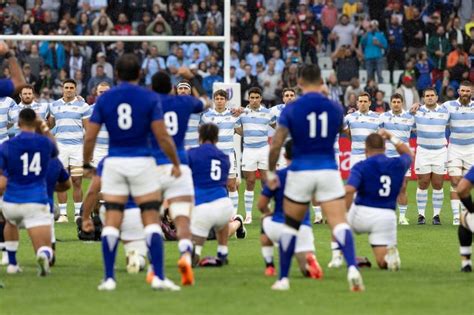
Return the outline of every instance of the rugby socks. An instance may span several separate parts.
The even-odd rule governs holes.
[[[280,272],[279,279],[288,278],[289,273],[291,265],[292,258],[294,254],[297,236],[298,230],[286,224],[283,227],[282,232],[279,243],[280,267]]]
[[[164,247],[162,235],[162,230],[159,224],[150,224],[145,227],[145,234],[147,246],[149,251],[150,259],[155,275],[161,280],[165,280],[164,273]]]
[[[341,255],[341,251],[340,250],[339,245],[335,240],[331,241],[331,245],[332,259],[335,259]]]
[[[444,193],[443,189],[438,190],[434,190],[433,188],[433,194],[432,198],[433,202],[433,216],[435,216],[440,214],[443,203],[444,197]]]
[[[239,195],[238,191],[233,191],[235,192],[229,192],[229,197],[231,200],[235,211],[238,213]]]
[[[273,246],[262,246],[261,250],[262,256],[265,262],[266,267],[273,266],[274,266],[274,253]]]
[[[423,190],[419,188],[417,188],[416,197],[418,212],[419,215],[425,216],[425,213],[428,196],[428,190]]]
[[[102,249],[104,264],[105,271],[105,275],[104,280],[110,278],[114,279],[114,267],[117,250],[119,238],[119,231],[117,228],[110,226],[105,226],[102,231]]]
[[[60,203],[59,205],[58,203],[60,215],[66,215],[67,217],[67,203]]]
[[[339,246],[340,250],[341,250],[346,261],[348,267],[352,266],[357,267],[354,242],[352,232],[349,225],[346,223],[339,223],[334,227],[333,231],[333,235]]]
[[[472,236],[473,238],[472,232],[461,225],[459,225],[458,230],[458,237],[460,245],[460,255],[466,258],[462,260],[462,268],[463,268],[467,265],[472,265],[471,257],[472,253]]]
[[[45,246],[41,246],[37,251],[37,257],[41,257],[42,256],[46,258],[48,262],[51,262],[51,260],[53,256],[53,252],[51,247]]]
[[[191,264],[191,258],[193,249],[193,245],[190,239],[180,239],[178,243],[178,248],[180,252],[181,256],[182,256],[186,254],[189,254],[185,256],[187,260],[188,263]]]
[[[16,255],[19,245],[19,241],[6,241],[5,244],[6,250],[8,254],[8,263],[11,265],[17,265]]]
[[[0,251],[2,255],[6,252],[5,242],[4,237],[4,232],[5,222],[0,222]]]
[[[459,199],[451,199],[451,206],[454,218],[459,218],[459,215],[461,203]]]
[[[79,216],[80,214],[81,209],[82,205],[82,202],[74,202],[75,216]]]
[[[203,247],[202,245],[195,245],[194,247],[195,255],[201,256]]]
[[[320,216],[318,217],[322,217],[322,211],[320,206],[313,206],[313,209],[315,217]]]
[[[244,198],[245,204],[245,210],[247,215],[250,216],[252,215],[253,204],[254,198],[254,191],[251,191],[245,190]]]
[[[222,261],[226,261],[228,256],[228,246],[220,245],[218,245],[217,250],[217,257]]]
[[[399,211],[400,216],[404,216],[403,217],[407,214],[406,213],[408,206],[406,205],[399,205],[401,204],[398,205]]]

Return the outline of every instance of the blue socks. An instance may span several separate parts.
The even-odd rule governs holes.
[[[16,254],[18,249],[19,243],[19,241],[6,241],[5,244],[5,248],[7,252],[8,256],[8,263],[11,265],[17,265],[18,263],[16,258]]]
[[[162,234],[163,233],[160,225],[156,224],[150,224],[145,227],[145,232],[146,242],[149,252],[149,257],[155,274],[159,279],[163,280],[165,279],[164,272],[164,248]]]
[[[115,279],[114,274],[114,268],[117,249],[119,238],[119,231],[117,228],[110,226],[105,226],[102,231],[102,249],[104,264],[105,271],[105,275],[104,280],[110,278]]]
[[[227,261],[228,253],[228,246],[220,245],[218,245],[217,250],[217,256],[222,262]]]
[[[292,227],[285,224],[283,228],[282,234],[280,238],[279,244],[280,264],[280,274],[279,279],[286,278],[288,277],[291,265],[292,258],[295,250],[297,235],[298,231]]]
[[[349,225],[346,223],[340,223],[334,227],[333,231],[333,235],[339,246],[339,248],[342,252],[345,259],[348,267],[352,266],[357,267],[356,259],[354,242],[352,232]]]

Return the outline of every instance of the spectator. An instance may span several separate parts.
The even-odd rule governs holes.
[[[343,101],[343,94],[342,89],[339,85],[337,81],[336,75],[333,73],[331,73],[328,78],[326,83],[328,87],[328,97],[332,100],[337,102],[340,103]]]
[[[385,92],[381,90],[377,90],[375,94],[375,97],[371,104],[370,108],[368,109],[374,112],[381,113],[382,113],[386,112],[390,110],[390,108],[389,104],[385,101],[384,102]]]
[[[208,76],[209,76],[209,74],[206,62],[204,61],[203,61],[199,63],[197,72],[198,74],[202,79]]]
[[[45,11],[44,14],[44,20],[38,24],[38,28],[37,32],[40,34],[50,34],[56,30],[58,26],[56,22],[53,22],[52,15],[51,11]]]
[[[8,5],[4,10],[4,15],[7,15],[12,16],[13,19],[19,22],[23,21],[24,19],[25,11],[23,7],[17,4],[17,0],[8,0]]]
[[[296,37],[292,35],[288,35],[288,43],[287,47],[283,50],[283,59],[287,62],[298,63],[302,61],[301,56],[299,49],[299,46],[297,46],[296,41]]]
[[[345,105],[349,103],[349,97],[351,93],[354,93],[357,97],[361,92],[362,94],[363,90],[360,86],[360,82],[358,77],[355,77],[351,79],[350,84],[346,89],[344,96],[344,103]]]
[[[443,70],[446,66],[446,60],[447,55],[450,51],[450,45],[448,41],[445,36],[444,28],[441,24],[437,29],[435,35],[430,36],[427,49],[429,57],[433,65],[432,76],[433,82],[441,78]]]
[[[46,23],[46,17],[47,13],[50,14],[51,22],[55,22],[54,23],[58,21],[58,11],[61,5],[60,1],[54,0],[42,0],[42,2],[41,9],[44,10],[44,19]]]
[[[423,95],[423,91],[427,88],[432,86],[431,69],[428,59],[428,54],[424,51],[419,54],[419,56],[418,61],[415,66],[416,74],[416,87],[418,91],[419,95]]]
[[[337,8],[334,4],[334,0],[327,0],[325,5],[321,12],[321,16],[322,32],[324,42],[328,47],[328,37],[331,32],[336,25],[337,24],[337,20],[338,12]],[[334,50],[334,47],[332,47],[332,50]]]
[[[86,29],[91,27],[91,24],[88,17],[87,13],[83,12],[79,15],[79,19],[74,29],[74,34],[77,35],[84,35]]]
[[[113,82],[111,78],[106,75],[104,68],[104,66],[99,64],[96,68],[96,74],[90,78],[87,84],[87,94],[90,95],[94,95],[95,89],[97,85],[101,82],[106,82],[110,84],[110,86],[113,86]]]
[[[17,22],[14,20],[13,16],[8,13],[4,15],[3,23],[1,25],[2,34],[7,35],[14,35],[18,33],[19,29]]]
[[[403,39],[403,31],[400,25],[399,18],[395,15],[390,16],[390,23],[388,31],[388,50],[387,57],[388,69],[390,72],[390,76],[391,84],[393,81],[393,72],[395,68],[396,63],[399,69],[403,69],[405,60],[404,56],[405,54],[405,47]]]
[[[88,97],[87,96],[85,92],[86,92],[86,90],[83,81],[83,71],[77,70],[74,74],[73,78],[76,82],[76,87],[77,95],[79,95],[84,98]]]
[[[44,61],[40,55],[39,54],[38,48],[37,44],[32,44],[30,53],[26,55],[23,59],[24,63],[26,63],[30,65],[32,74],[37,77],[39,77],[40,72],[44,65]]]
[[[40,96],[38,100],[39,103],[51,103],[55,100],[51,97],[51,93],[49,88],[48,87],[44,87],[41,91]]]
[[[470,35],[472,28],[474,28],[474,13],[471,9],[471,17],[469,21],[465,24],[465,33],[468,35]]]
[[[92,65],[91,71],[91,75],[92,77],[96,76],[97,68],[97,66],[102,65],[104,69],[104,71],[107,76],[108,77],[113,80],[114,76],[113,68],[111,64],[106,61],[106,57],[105,53],[101,52],[97,53],[96,58],[97,62]]]
[[[236,68],[235,66],[231,66],[230,69],[230,73],[229,71],[230,76],[229,83],[238,83],[238,79],[236,75]],[[194,67],[197,68],[197,66]],[[190,68],[191,70],[191,67]]]
[[[264,47],[264,54],[266,59],[272,58],[273,52],[277,50],[280,52],[281,50],[281,42],[279,37],[278,37],[276,32],[272,30],[271,30],[269,31],[268,31],[264,41],[265,42]]]
[[[344,14],[339,19],[340,23],[335,26],[332,30],[330,37],[331,41],[335,41],[335,49],[338,50],[342,46],[346,46],[355,47],[357,38],[356,37],[356,29],[354,24],[350,23],[349,17]]]
[[[376,94],[378,90],[377,82],[373,79],[369,79],[366,85],[363,90],[369,94],[371,102],[374,102],[375,100]]]
[[[403,32],[405,40],[404,41],[406,45],[408,54],[410,56],[415,56],[422,52],[425,48],[425,36],[424,34],[425,30],[425,26],[421,18],[420,12],[417,7],[413,7],[412,9],[413,19],[409,20],[404,23],[404,28]]]
[[[53,42],[45,41],[40,44],[39,53],[44,60],[46,64],[48,64],[52,70],[58,70],[64,68],[66,60],[66,56],[65,51],[63,44],[57,42]]]
[[[181,47],[176,47],[175,49],[174,47],[175,53],[170,55],[167,59],[166,64],[166,66],[171,75],[172,83],[175,84],[179,81],[179,70],[183,67],[185,67],[189,65],[189,64],[184,54],[184,49]]]
[[[92,28],[94,35],[111,35],[111,31],[115,28],[114,27],[113,23],[109,16],[105,13],[105,10],[102,10],[99,15],[96,16],[92,23]]]
[[[358,110],[357,103],[357,94],[353,92],[350,92],[347,96],[347,102],[344,103],[345,114],[351,113]]]
[[[146,35],[153,35],[158,36],[156,35],[168,36],[173,34],[171,29],[168,23],[164,19],[161,14],[158,14],[154,21],[149,24],[146,30]],[[168,56],[169,52],[169,42],[154,42],[150,44],[157,46],[159,56]]]
[[[416,60],[414,58],[410,58],[406,63],[405,68],[398,79],[398,83],[397,87],[400,87],[402,84],[403,78],[406,76],[408,76],[412,78],[414,86],[416,86],[416,71],[415,64]]]
[[[66,70],[64,69],[60,69],[57,76],[54,80],[52,89],[53,95],[54,98],[57,99],[61,98],[63,94],[63,83],[67,78],[68,80],[68,74]]]
[[[173,35],[177,35],[177,36],[181,35],[185,35],[185,22],[186,22],[184,17],[178,10],[178,9],[173,8],[171,10],[169,18],[167,20],[173,33]]]
[[[301,38],[300,48],[301,54],[302,62],[305,62],[308,53],[312,64],[318,64],[317,52],[321,44],[321,40],[322,36],[320,31],[316,24],[312,21],[314,20],[312,13],[308,12],[304,17],[304,20],[300,22]]]
[[[474,44],[472,44],[469,50],[469,54],[468,58],[469,58],[470,69],[469,80],[472,82],[474,82]]]
[[[285,63],[282,58],[281,60],[281,55],[280,50],[277,49],[273,51],[272,55],[272,59],[276,60],[275,61],[275,71],[280,74],[282,73],[285,67]]]
[[[149,20],[150,22],[151,18],[150,13],[152,8],[153,2],[152,0],[129,0],[128,3],[128,7],[132,13],[131,17],[132,25],[135,29],[143,20],[143,18],[146,14],[150,18]],[[138,35],[145,35],[146,26],[144,30],[143,28],[143,34],[138,33],[140,34]]]
[[[382,73],[383,59],[383,50],[387,48],[387,41],[384,34],[378,30],[378,25],[379,25],[377,20],[372,20],[369,25],[368,32],[363,36],[361,40],[361,44],[363,51],[365,60],[365,64],[367,71],[368,75],[368,79],[375,79],[375,73],[377,73],[378,82],[383,83]]]
[[[252,68],[252,75],[256,75],[256,66],[258,62],[261,62],[263,66],[264,64],[265,66],[265,59],[263,55],[263,54],[260,53],[260,49],[258,45],[253,45],[252,48],[252,52],[246,56],[246,61]]]
[[[275,105],[276,99],[276,90],[281,87],[281,76],[275,70],[275,62],[272,58],[268,62],[267,69],[258,75],[258,81],[259,85],[263,87],[262,92],[263,103],[270,107]]]
[[[420,98],[418,93],[414,85],[414,81],[412,77],[410,76],[405,76],[402,80],[402,84],[399,88],[395,90],[395,93],[397,93],[403,96],[404,102],[403,106],[405,110],[409,109],[414,103],[418,103],[420,102]]]
[[[241,84],[241,96],[242,100],[248,101],[248,94],[247,92],[250,88],[255,87],[259,87],[258,80],[256,76],[252,75],[252,66],[248,64],[245,64],[244,69],[245,73],[244,77],[242,77],[239,83]]]
[[[447,30],[450,43],[454,43],[453,47],[457,45],[461,45],[463,46],[468,39],[468,34],[463,30],[461,25],[460,18],[458,17],[454,17],[448,22],[446,30]]]
[[[32,74],[31,67],[28,63],[25,63],[22,68],[23,72],[23,75],[25,79],[26,84],[33,86],[34,86],[37,84],[38,78],[34,75]]]
[[[218,74],[218,67],[215,65],[211,65],[209,68],[209,75],[203,79],[202,86],[206,92],[207,96],[212,99],[213,88],[213,84],[216,82],[223,82],[223,78],[219,75]]]
[[[298,85],[297,76],[298,78],[298,65],[295,63],[293,63],[288,65],[285,69],[283,73],[283,84],[282,88],[291,88],[296,89]]]
[[[146,35],[146,31],[151,22],[151,14],[148,12],[144,12],[142,18],[141,23],[138,24],[136,28],[138,35],[142,35],[140,36]]]
[[[62,19],[59,23],[59,27],[57,31],[57,35],[72,35],[72,32],[69,27],[68,22],[64,19]]]
[[[116,25],[115,23],[114,29],[117,35],[126,36],[128,36],[132,34],[132,27],[128,20],[127,15],[126,17],[125,13],[120,13],[118,17],[118,21]]]
[[[82,1],[81,5],[77,7],[79,8],[77,13],[76,14],[76,20],[80,20],[79,17],[81,15],[84,13],[87,15],[88,19],[89,22],[93,21],[95,17],[94,13],[93,13],[89,3],[90,2]]]
[[[454,66],[449,69],[450,75],[450,80],[452,85],[454,83],[456,87],[464,80],[468,80],[469,76],[469,68],[466,64],[466,61],[467,55],[460,55],[458,58],[457,62]]]
[[[187,48],[185,52],[185,57],[190,58],[192,56],[194,49],[198,49],[200,57],[204,60],[207,59],[210,54],[210,52],[209,48],[206,43],[200,42],[202,43],[191,43]]]
[[[158,51],[156,46],[152,45],[150,51],[149,55],[145,58],[142,64],[142,70],[143,74],[145,77],[145,84],[149,87],[151,87],[151,80],[153,75],[158,72],[166,69],[165,61],[163,57],[158,56]]]
[[[52,88],[54,81],[52,74],[52,72],[50,66],[46,64],[39,74],[39,79],[35,88],[35,91],[43,91],[46,87],[50,92]]]
[[[72,49],[72,53],[70,54],[68,64],[69,72],[69,76],[70,78],[74,78],[76,71],[84,71],[85,67],[85,62],[84,58],[80,53],[79,49],[76,45]]]
[[[333,61],[334,66],[336,70],[336,76],[340,85],[344,88],[349,86],[351,79],[359,77],[359,60],[356,55],[356,52],[348,46],[341,46],[337,51],[333,53],[331,57]]]
[[[456,48],[448,54],[447,58],[447,62],[446,65],[448,69],[452,68],[457,65],[458,65],[458,61],[460,57],[463,57],[464,61],[464,65],[467,66],[468,64],[468,54],[463,50],[463,46],[459,44],[460,45],[455,46]]]
[[[223,34],[223,18],[222,13],[218,10],[219,8],[216,2],[213,2],[210,7],[210,10],[207,15],[207,19],[213,19],[217,31],[217,35],[219,35]]]

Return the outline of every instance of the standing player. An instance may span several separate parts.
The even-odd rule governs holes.
[[[66,169],[69,169],[73,186],[73,193],[75,220],[79,218],[82,201],[83,151],[84,129],[86,129],[88,120],[90,116],[90,108],[88,104],[77,98],[76,82],[72,79],[68,79],[63,82],[63,97],[50,105],[50,115],[49,119],[50,127],[56,126],[56,131],[55,136],[58,144],[59,158]],[[68,222],[67,211],[67,192],[58,193],[58,200],[60,215],[58,222],[62,223]]]
[[[22,88],[20,92],[20,96],[21,102],[10,107],[8,114],[9,123],[13,125],[9,134],[15,135],[19,132],[18,125],[18,119],[19,113],[22,109],[27,108],[32,108],[41,119],[46,120],[47,116],[49,113],[49,103],[38,103],[33,99],[35,98],[33,86],[27,85]]]
[[[285,198],[283,206],[285,214],[285,222],[279,244],[280,252],[280,271],[279,280],[271,287],[276,290],[289,290],[289,273],[291,261],[295,250],[296,238],[302,221],[313,198],[320,202],[323,211],[333,232],[333,235],[345,257],[348,267],[348,280],[351,290],[356,291],[364,290],[362,278],[357,268],[353,238],[351,230],[346,220],[346,209],[344,201],[345,192],[335,159],[334,150],[334,144],[343,122],[343,112],[341,106],[320,94],[322,83],[320,68],[314,65],[306,65],[301,71],[298,80],[304,95],[294,102],[282,112],[279,122],[279,126],[273,140],[269,158],[268,188],[275,189],[278,185],[278,176],[274,173],[281,148],[289,133],[293,140],[293,161],[289,167],[284,194]]]
[[[411,132],[414,126],[414,119],[411,114],[403,110],[403,98],[400,94],[396,93],[391,96],[390,103],[391,111],[385,112],[380,116],[381,124],[380,126],[392,134],[403,143],[408,145]],[[407,194],[406,190],[408,181],[411,175],[411,171],[409,168],[406,174],[398,197],[399,219],[399,224],[404,225],[408,225],[409,223],[406,217],[406,213],[408,205]],[[386,143],[387,148],[386,155],[389,157],[398,157],[399,155],[394,145],[390,141]]]
[[[201,118],[201,113],[193,113],[190,117],[188,123],[185,136],[185,148],[188,149],[196,147],[199,145],[198,132],[199,123]],[[185,79],[177,84],[176,89],[178,95],[185,95],[189,96],[192,95],[192,88],[190,82]]]
[[[437,104],[438,97],[434,88],[426,88],[423,93],[424,105],[419,108],[412,108],[412,113],[415,119],[417,134],[417,145],[415,161],[415,169],[418,179],[417,199],[418,213],[418,224],[421,225],[425,224],[425,212],[428,196],[428,188],[431,182],[433,189],[433,214],[432,225],[441,225],[441,223],[439,215],[442,207],[444,196],[443,187],[444,175],[446,174],[447,152],[446,128],[450,120],[450,115],[447,109]]]
[[[343,132],[351,136],[351,147],[350,168],[351,168],[360,161],[365,160],[365,140],[368,135],[377,131],[380,124],[380,118],[378,114],[369,110],[371,103],[371,97],[367,92],[363,92],[358,96],[357,105],[358,110],[347,115],[344,120],[344,125]]]
[[[109,141],[109,135],[105,125],[102,125],[96,140],[96,144],[94,148],[93,156],[92,165],[97,168],[98,164],[103,158],[107,156]],[[104,81],[99,83],[96,88],[96,94],[97,98],[104,93],[110,89],[110,84]],[[90,112],[92,113],[95,105],[95,103],[90,106]]]
[[[22,132],[16,137],[3,144],[0,156],[0,165],[7,178],[7,183],[5,193],[3,197],[3,213],[7,222],[4,231],[5,243],[9,258],[8,273],[15,273],[21,271],[15,258],[19,242],[18,226],[23,225],[27,230],[36,253],[36,259],[39,266],[39,276],[45,276],[49,273],[50,263],[53,257],[53,251],[51,245],[51,219],[48,202],[46,179],[50,159],[56,157],[58,153],[48,128],[45,122],[37,118],[35,113],[32,109],[28,108],[21,111],[19,115],[19,126]],[[34,133],[38,127],[46,136]]]
[[[355,233],[369,233],[369,242],[372,247],[379,268],[395,271],[400,269],[400,260],[397,248],[397,227],[396,212],[397,198],[404,182],[405,174],[410,167],[413,156],[408,146],[401,140],[382,128],[378,134],[370,134],[365,141],[367,159],[357,164],[352,168],[350,176],[346,185],[346,206],[351,209],[348,214],[348,220]],[[385,138],[393,145],[400,156],[391,158],[385,155],[385,142]],[[354,196],[357,192],[357,195],[354,202]]]
[[[138,58],[132,54],[124,54],[117,60],[116,67],[118,78],[122,83],[101,96],[97,101],[85,139],[84,148],[84,158],[85,166],[89,168],[96,139],[102,124],[105,124],[109,134],[109,154],[104,165],[102,180],[102,192],[105,203],[106,213],[105,225],[102,231],[102,250],[104,259],[105,273],[104,280],[97,289],[110,291],[116,288],[114,269],[120,227],[123,217],[123,211],[129,195],[133,196],[135,203],[139,206],[144,226],[148,249],[155,274],[151,285],[153,289],[164,290],[179,290],[180,288],[164,277],[164,260],[162,232],[159,222],[158,211],[161,205],[157,181],[149,180],[158,177],[155,161],[151,155],[151,150],[149,146],[149,134],[153,132],[161,148],[173,163],[172,175],[177,177],[181,175],[179,161],[172,138],[168,134],[164,123],[160,97],[155,93],[138,86],[140,71],[140,64]],[[92,228],[91,218],[86,218],[83,227],[84,232],[89,232]]]
[[[278,244],[284,223],[283,203],[284,197],[284,192],[288,168],[284,168],[276,172],[281,186],[276,189],[271,189],[265,185],[259,198],[257,206],[264,216],[262,223],[262,231],[260,239],[262,247],[261,250],[266,265],[265,276],[275,276],[275,271],[273,257],[273,250],[274,244]],[[298,236],[295,247],[295,253],[300,269],[304,276],[316,279],[322,278],[323,272],[316,259],[315,255],[314,238],[311,226],[309,210],[307,211],[300,228],[298,232]],[[288,140],[285,144],[285,155],[286,161],[285,165],[290,165],[292,157],[292,140]],[[272,197],[275,201],[273,214],[269,207]]]
[[[244,223],[249,225],[252,221],[252,212],[254,197],[254,192],[256,180],[256,171],[259,171],[262,183],[266,181],[266,172],[268,169],[268,154],[269,150],[268,137],[268,125],[275,129],[276,123],[276,116],[261,104],[262,98],[262,91],[257,86],[248,90],[249,98],[249,104],[240,117],[241,127],[239,132],[243,137],[242,169],[246,182],[246,188],[244,196],[246,215]]]
[[[471,195],[471,190],[474,183],[474,167],[472,167],[462,180],[460,180],[457,186],[457,193],[463,204],[466,208],[461,214],[461,223],[458,228],[458,237],[460,245],[461,265],[461,272],[472,272],[472,262],[471,258],[472,252],[472,244],[474,229],[474,206]]]
[[[216,147],[219,130],[217,126],[213,124],[205,124],[200,126],[199,131],[199,140],[201,145],[188,151],[189,167],[191,168],[195,192],[196,206],[192,212],[191,223],[191,230],[195,249],[193,261],[197,263],[200,258],[203,246],[211,229],[215,228],[218,245],[217,250],[217,257],[223,265],[228,263],[228,223],[235,213],[226,189],[227,178],[229,173],[230,163],[228,155],[223,152]]]

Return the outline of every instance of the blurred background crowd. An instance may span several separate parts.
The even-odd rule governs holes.
[[[253,86],[262,87],[264,103],[268,107],[280,102],[282,88],[295,87],[298,67],[303,63],[319,63],[331,97],[339,101],[348,109],[356,107],[356,95],[365,90],[373,97],[372,110],[385,112],[388,108],[387,100],[395,90],[404,96],[407,104],[418,101],[422,90],[429,86],[435,86],[442,100],[454,99],[459,82],[468,79],[474,82],[474,0],[232,0],[231,22],[232,32],[231,81],[241,83],[242,97],[247,100],[246,91]],[[167,70],[175,82],[184,78],[192,81],[195,94],[211,96],[213,82],[223,81],[223,45],[218,43],[131,42],[38,42],[26,41],[13,44],[28,82],[33,85],[40,101],[48,102],[62,96],[61,83],[65,78],[74,78],[78,83],[78,91],[90,103],[94,103],[94,90],[97,83],[104,81],[115,84],[113,67],[115,60],[125,52],[133,52],[142,59],[142,85],[150,85],[152,75],[159,70]],[[0,2],[0,28],[2,34],[97,35],[223,35],[223,1],[210,0],[4,0]],[[8,78],[8,69],[3,63],[1,75]]]

